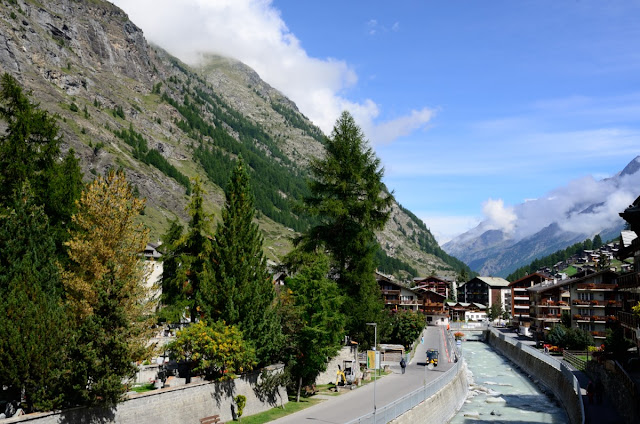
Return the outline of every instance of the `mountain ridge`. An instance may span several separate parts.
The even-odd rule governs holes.
[[[249,67],[233,59],[207,55],[199,66],[186,65],[159,47],[149,44],[141,31],[122,10],[105,1],[80,2],[71,0],[52,0],[44,4],[29,0],[16,0],[2,4],[0,16],[0,71],[12,74],[47,111],[58,115],[64,150],[74,148],[87,180],[112,168],[124,169],[130,182],[148,203],[142,220],[151,230],[152,238],[159,238],[174,218],[186,223],[187,188],[176,175],[189,179],[200,178],[206,191],[206,208],[216,222],[224,200],[225,172],[237,155],[241,153],[254,172],[252,180],[259,210],[257,221],[264,235],[266,256],[276,263],[291,247],[291,235],[306,224],[287,205],[300,196],[310,160],[323,152],[323,133],[303,116],[293,102],[265,82]],[[385,229],[377,234],[378,241],[387,255],[401,260],[417,270],[419,275],[437,274],[454,277],[461,263],[439,251],[440,247],[424,224],[394,202],[391,218]],[[407,272],[397,272],[397,277],[408,278]],[[154,161],[146,157],[153,152]]]

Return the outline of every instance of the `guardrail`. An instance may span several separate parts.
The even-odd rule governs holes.
[[[346,423],[347,424],[361,424],[386,423],[391,421],[410,410],[430,397],[436,394],[455,378],[463,362],[460,360],[453,365],[450,369],[433,381],[426,385],[410,393],[383,407],[376,409],[378,411],[369,413]]]

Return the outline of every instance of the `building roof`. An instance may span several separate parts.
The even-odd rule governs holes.
[[[550,277],[538,272],[537,272],[530,274],[523,277],[513,282],[509,283],[509,286],[512,286],[522,281],[530,279],[535,276],[539,276],[540,277],[544,280],[548,280],[552,279]]]
[[[460,288],[466,284],[475,280],[479,280],[483,282],[491,287],[497,287],[504,288],[508,287],[510,283],[506,280],[502,278],[498,277],[482,277],[478,276],[460,285],[458,288]]]

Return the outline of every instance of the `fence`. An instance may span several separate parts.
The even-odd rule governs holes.
[[[437,393],[441,390],[455,378],[463,364],[463,360],[458,360],[452,367],[432,382],[410,393],[383,407],[377,409],[377,411],[369,413],[346,423],[351,424],[387,423],[397,418]],[[448,330],[446,342],[448,346],[453,346],[453,351],[460,358],[461,354],[454,341],[452,344],[452,336]]]
[[[586,364],[588,360],[588,351],[570,351],[564,350],[562,353],[564,360],[578,370],[583,371],[586,369]],[[584,356],[587,359],[583,359]]]

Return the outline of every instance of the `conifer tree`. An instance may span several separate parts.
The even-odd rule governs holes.
[[[106,177],[99,177],[87,186],[80,199],[77,214],[73,216],[75,227],[67,244],[70,261],[69,270],[63,273],[64,283],[77,334],[72,355],[73,365],[72,376],[74,402],[85,405],[113,405],[120,401],[126,390],[123,384],[124,379],[134,377],[136,370],[135,361],[143,358],[148,337],[151,301],[149,289],[145,284],[146,274],[142,254],[148,239],[148,230],[135,222],[144,206],[144,200],[135,197],[123,173],[111,171]]]
[[[351,115],[345,111],[338,119],[330,137],[326,139],[326,157],[312,161],[313,178],[310,182],[311,196],[304,199],[305,209],[320,222],[310,229],[297,243],[299,249],[310,251],[320,248],[328,251],[332,259],[332,267],[338,283],[346,297],[344,311],[347,318],[347,329],[354,339],[364,340],[367,333],[365,323],[369,321],[376,321],[382,308],[380,293],[374,276],[375,268],[375,252],[378,247],[375,237],[375,231],[382,229],[389,218],[392,195],[387,192],[382,182],[383,172],[378,159]]]
[[[202,291],[204,286],[211,277],[210,265],[211,245],[209,225],[210,218],[205,212],[203,206],[203,197],[205,193],[200,180],[196,179],[192,187],[191,198],[188,208],[191,219],[188,225],[186,234],[182,235],[182,228],[177,222],[173,222],[165,238],[165,257],[163,270],[162,289],[162,301],[165,307],[162,313],[171,321],[176,322],[181,320],[186,310],[191,322],[195,322],[202,312]]]
[[[265,257],[262,251],[263,239],[257,224],[253,222],[255,210],[249,183],[249,177],[243,160],[239,157],[226,190],[226,201],[221,220],[217,228],[212,248],[212,279],[206,290],[203,289],[205,314],[211,321],[222,320],[229,325],[236,325],[243,332],[245,340],[254,343],[259,363],[265,364],[275,357],[283,340],[278,316],[275,307],[275,293],[271,276],[268,271]]]
[[[10,211],[0,216],[0,386],[4,387],[3,394],[11,400],[19,401],[23,392],[28,403],[22,406],[27,412],[48,410],[62,406],[64,399],[65,387],[63,378],[68,361],[67,349],[68,327],[65,312],[62,306],[60,274],[56,262],[54,240],[50,237],[47,217],[41,207],[35,205],[29,187],[27,183],[17,195]]]

